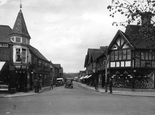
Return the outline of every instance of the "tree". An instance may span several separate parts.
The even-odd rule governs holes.
[[[155,45],[153,41],[154,41],[155,35],[155,26],[154,28],[155,21],[154,23],[153,19],[155,16],[155,0],[134,0],[133,3],[131,3],[126,0],[121,0],[123,2],[120,2],[120,0],[116,0],[112,0],[112,4],[107,7],[107,8],[110,12],[110,16],[113,17],[114,17],[116,13],[119,13],[125,16],[128,19],[124,22],[113,22],[112,25],[116,25],[116,26],[120,25],[123,26],[127,27],[126,26],[131,24],[135,24],[140,27],[137,34],[135,34],[131,36],[129,36],[131,40],[132,41],[137,45],[145,40],[146,42],[148,41],[152,41],[152,44],[149,44],[147,47],[147,48],[154,47]]]
[[[125,16],[128,19],[124,22],[113,22],[112,26],[113,25],[119,26],[118,25],[124,26],[128,25],[132,23],[136,23],[138,25],[143,25],[148,24],[146,25],[153,24],[154,26],[155,22],[151,19],[155,16],[155,0],[134,0],[133,3],[131,3],[126,0],[121,0],[123,2],[120,2],[120,0],[116,0],[112,0],[112,4],[107,7],[107,9],[111,12],[110,16],[113,17],[114,17],[116,13],[119,13]]]

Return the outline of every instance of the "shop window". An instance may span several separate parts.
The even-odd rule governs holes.
[[[130,67],[131,65],[131,61],[125,61],[125,67]]]
[[[110,65],[111,67],[115,67],[115,62],[111,62]]]
[[[124,65],[124,61],[121,61],[121,67],[122,67],[126,66]]]
[[[116,62],[116,67],[120,67],[120,62]]]

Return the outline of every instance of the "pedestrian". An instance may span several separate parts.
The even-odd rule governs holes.
[[[112,86],[113,82],[112,84],[112,78],[110,78],[109,81],[109,88],[111,94],[112,92]]]
[[[40,77],[39,82],[39,90],[41,90],[42,86],[42,79]]]
[[[34,81],[34,90],[36,94],[37,92],[37,87],[38,83],[36,82],[38,82],[36,78]]]
[[[95,90],[98,91],[98,83],[96,79],[94,82],[94,84]]]
[[[53,89],[53,80],[50,80],[50,90]]]

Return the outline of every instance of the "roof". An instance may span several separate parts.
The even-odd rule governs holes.
[[[12,30],[9,26],[5,25],[0,25],[0,42],[10,42],[10,39],[9,34],[10,34]]]
[[[125,30],[125,35],[126,37],[135,48],[140,49],[155,49],[155,27],[153,26],[147,27],[149,28],[142,26],[128,25],[126,31]]]
[[[48,61],[49,62],[37,49],[30,45],[29,46],[30,52],[32,52],[36,57],[45,61]]]
[[[23,10],[20,10],[16,19],[13,29],[12,34],[16,34],[19,35],[24,36],[30,39],[30,36],[28,32],[24,18],[22,11]]]
[[[61,65],[59,64],[54,64],[54,67],[60,69],[61,67]]]
[[[86,65],[91,63],[96,60],[99,56],[103,54],[105,50],[104,48],[96,49],[89,48],[87,52],[87,54],[85,58],[84,67],[86,67]]]

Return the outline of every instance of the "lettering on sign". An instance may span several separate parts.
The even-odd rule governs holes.
[[[0,44],[0,47],[9,47],[9,45],[7,44]]]

